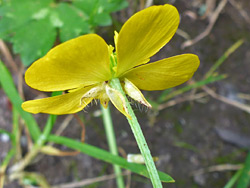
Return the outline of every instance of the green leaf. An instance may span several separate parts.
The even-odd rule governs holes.
[[[44,144],[47,140],[48,136],[49,136],[54,125],[57,118],[57,115],[52,115],[51,113],[48,117],[47,121],[40,137],[36,143],[37,144],[41,146],[45,145]],[[61,95],[62,93],[62,91],[54,91],[56,92],[52,92],[51,97],[58,96],[56,95]]]
[[[93,18],[94,24],[100,26],[108,26],[112,24],[112,20],[111,16],[107,13],[101,12],[103,13],[96,14]]]
[[[23,27],[21,26],[26,25],[30,22],[29,21],[33,19],[33,15],[39,12],[43,9],[47,7],[51,4],[52,0],[38,0],[34,1],[28,0],[22,0],[20,3],[20,0],[11,0],[3,3],[1,9],[3,13],[4,14],[0,13],[3,16],[0,21],[0,37],[6,39],[8,39],[9,35],[15,34],[16,28]]]
[[[0,63],[0,82],[4,91],[8,97],[12,104],[19,113],[26,124],[33,139],[36,141],[41,133],[36,121],[32,116],[32,115],[24,111],[23,110],[21,107],[22,102],[23,102],[16,89],[15,85],[11,76],[8,70],[1,60]]]
[[[73,5],[82,10],[87,16],[91,16],[92,15],[94,10],[95,10],[99,0],[74,0],[73,3]]]
[[[246,160],[244,166],[242,170],[241,176],[239,178],[238,185],[237,183],[237,188],[248,188],[250,184],[250,150],[247,155]]]
[[[79,8],[88,15],[89,19],[89,23],[94,26],[105,26],[110,25],[112,24],[112,20],[110,14],[112,12],[117,11],[124,8],[128,5],[127,1],[123,0],[77,0],[73,1],[73,3],[75,6]]]
[[[232,188],[241,175],[242,171],[242,169],[239,169],[233,176],[232,178],[231,176],[231,178],[224,187],[225,188]]]
[[[80,35],[81,34],[85,34],[90,32],[89,27],[87,20],[87,16],[80,10],[73,6],[69,4],[64,3],[60,3],[56,8],[56,10],[60,19],[63,23],[63,26],[59,28],[61,42],[62,41],[65,41],[76,37]]]
[[[63,22],[60,18],[57,12],[55,11],[51,11],[49,18],[50,18],[51,25],[55,28],[61,28],[62,27],[64,23]]]
[[[5,14],[0,21],[0,37],[4,39],[14,43],[13,47],[15,53],[20,53],[23,64],[26,66],[30,65],[32,62],[43,55],[52,47],[56,37],[56,30],[52,27],[48,17],[50,10],[50,6],[53,0],[38,0],[34,1],[28,0],[22,0],[20,3],[20,0],[12,0],[8,3],[4,3],[2,8]]]
[[[126,5],[125,0],[75,0],[71,3],[66,3],[59,1],[58,2],[51,0],[5,0],[0,7],[0,38],[13,43],[14,53],[20,53],[22,61],[25,66],[29,65],[34,61],[47,53],[53,45],[56,38],[57,31],[59,28],[59,32],[61,41],[65,41],[83,34],[90,33],[90,28],[100,25],[102,26],[111,25],[112,21],[110,14],[110,12],[118,10]]]
[[[30,65],[33,61],[46,54],[53,45],[54,42],[56,37],[56,32],[55,28],[53,28],[48,17],[46,17],[46,18],[38,20],[34,20],[29,23],[30,24],[25,25],[17,30],[16,33],[12,39],[12,41],[14,44],[13,48],[14,48],[15,53],[20,53],[23,64],[26,66]]]
[[[48,141],[55,142],[55,143],[64,145],[75,150],[77,150],[88,155],[93,157],[104,161],[109,163],[118,165],[133,172],[138,174],[149,178],[149,175],[145,166],[140,164],[132,163],[127,162],[127,160],[121,157],[113,155],[110,153],[97,147],[76,141],[72,139],[60,136],[51,135],[48,137]],[[174,181],[170,176],[165,173],[158,171],[160,178],[161,182],[174,182]]]
[[[109,12],[113,12],[118,11],[127,7],[128,6],[128,2],[125,0],[104,0],[102,1],[103,0],[99,1],[102,6],[104,7],[105,11]]]

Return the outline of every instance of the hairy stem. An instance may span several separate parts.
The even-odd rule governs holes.
[[[125,93],[124,92],[121,85],[120,80],[117,78],[113,78],[110,82],[111,87],[117,90],[121,93],[122,93],[124,97],[126,102],[126,106],[128,110],[129,114],[132,118],[131,119],[127,118],[128,121],[130,125],[135,138],[140,150],[145,162],[150,178],[154,188],[162,188],[162,185],[156,168],[154,162],[147,144],[142,131],[139,123],[137,119],[131,106],[130,105]]]

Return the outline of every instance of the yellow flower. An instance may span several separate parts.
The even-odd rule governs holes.
[[[67,90],[67,93],[59,96],[27,101],[22,104],[22,108],[26,111],[33,113],[66,114],[75,113],[81,110],[93,100],[99,99],[101,104],[106,108],[110,99],[118,110],[128,117],[130,117],[125,106],[125,100],[122,94],[118,91],[112,88],[109,83],[112,78],[119,78],[125,92],[132,98],[145,105],[150,107],[150,105],[143,96],[139,89],[146,90],[162,90],[179,85],[190,79],[199,66],[199,60],[197,56],[192,54],[184,54],[149,63],[150,57],[157,53],[172,37],[178,28],[179,22],[179,14],[175,7],[167,4],[162,6],[152,6],[137,13],[130,18],[123,26],[119,34],[115,32],[115,43],[116,51],[113,52],[114,48],[106,43],[101,37],[95,34],[87,34],[68,41],[57,46],[52,49],[43,57],[32,64],[26,72],[25,77],[26,83],[31,87],[38,90],[50,92]]]

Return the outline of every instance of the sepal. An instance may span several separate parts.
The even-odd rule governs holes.
[[[139,103],[144,105],[150,108],[153,107],[150,104],[144,97],[140,90],[131,82],[127,79],[125,77],[124,82],[124,89],[127,95],[128,95],[133,99],[139,102]]]

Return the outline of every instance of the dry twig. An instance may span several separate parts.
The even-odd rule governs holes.
[[[16,64],[12,57],[12,56],[8,48],[2,39],[1,41],[0,39],[0,50],[4,57],[5,57],[6,61],[11,67],[14,72],[16,73],[20,72],[17,70],[19,69]]]
[[[22,99],[24,99],[23,84],[23,76],[24,68],[21,63],[21,67],[19,68],[13,58],[10,52],[10,51],[7,46],[3,40],[0,40],[0,51],[3,55],[6,60],[6,61],[9,65],[14,73],[18,76],[18,81],[17,85],[18,87],[18,91]]]
[[[246,100],[250,100],[250,95],[249,94],[239,93],[237,96],[242,99]]]
[[[74,116],[71,114],[69,116],[68,114],[62,123],[61,123],[60,127],[56,130],[55,135],[61,135],[61,134],[66,128],[69,124],[71,120],[72,120]]]
[[[85,125],[82,121],[77,114],[74,114],[74,118],[75,117],[77,121],[80,125],[82,128],[81,138],[81,142],[83,142],[84,144],[85,140],[85,131],[86,133]]]
[[[191,176],[197,176],[203,174],[207,172],[216,172],[220,171],[235,170],[241,169],[244,166],[240,164],[236,165],[232,164],[221,164],[223,165],[219,165],[211,166],[207,168],[197,170],[191,173]]]
[[[247,12],[243,9],[241,4],[240,3],[235,1],[236,0],[229,0],[230,4],[238,10],[240,14],[245,20],[249,25],[250,23],[250,17]]]
[[[127,171],[129,172],[131,172],[127,174],[126,188],[130,188],[131,184],[131,173],[132,175],[131,171]],[[118,146],[118,150],[122,157],[126,159],[127,158],[127,154],[125,150],[123,148],[119,147]]]
[[[182,37],[187,40],[191,39],[191,38],[188,33],[181,29],[177,29],[176,34]]]
[[[59,128],[56,132],[55,134],[58,135],[60,135],[69,124],[71,120],[75,117],[79,124],[81,125],[82,129],[81,138],[81,142],[83,142],[84,144],[85,138],[85,126],[83,122],[81,120],[77,114],[72,114],[74,115],[69,115],[65,118],[63,122]],[[58,149],[52,147],[53,143],[50,143],[48,146],[49,150],[47,151],[49,151],[52,150],[52,153],[49,155],[62,156],[72,156],[77,155],[81,152],[79,151],[62,151]],[[43,153],[49,154],[49,152],[47,153],[45,152],[48,152],[45,150],[44,149]],[[44,148],[46,149],[45,146]]]
[[[205,11],[204,15],[202,15],[201,19],[204,19],[208,17],[212,14],[214,9],[216,5],[216,0],[206,0],[206,13]]]
[[[236,107],[249,113],[250,113],[250,106],[244,104],[237,101],[231,100],[214,92],[213,90],[206,86],[204,86],[202,87],[204,91],[205,91],[211,96],[216,99],[221,101],[225,103]]]
[[[153,0],[140,0],[140,10],[147,8],[147,7],[152,6],[153,2]]]
[[[153,5],[153,0],[147,0],[145,4],[145,8],[146,8]]]
[[[106,175],[99,177],[86,179],[81,181],[70,183],[58,185],[52,186],[52,188],[75,188],[84,186],[99,182],[109,180],[116,178],[116,175],[114,174],[110,174],[112,175]],[[121,174],[124,176],[129,174],[132,172],[127,171]]]
[[[164,109],[175,105],[186,101],[190,101],[199,99],[204,97],[208,95],[207,93],[203,92],[201,93],[188,95],[174,99],[167,102],[158,106],[158,109],[159,111]]]
[[[213,13],[210,18],[209,23],[206,29],[196,37],[193,39],[185,41],[181,46],[181,48],[185,48],[190,46],[193,45],[201,40],[207,36],[211,31],[215,23],[218,18],[219,15],[225,6],[227,4],[228,0],[221,0],[219,4]]]

